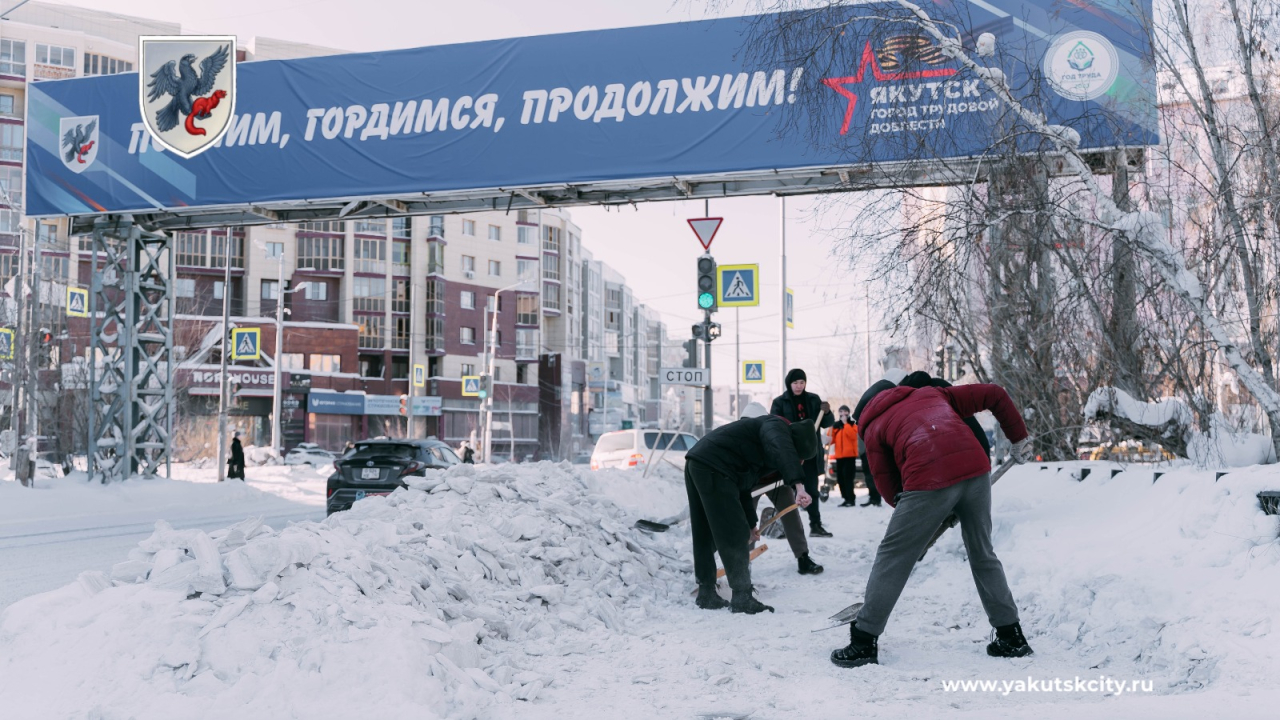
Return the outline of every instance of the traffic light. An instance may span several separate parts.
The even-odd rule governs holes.
[[[686,358],[684,363],[684,367],[689,368],[694,368],[698,367],[698,352],[696,339],[691,339],[683,342],[682,345],[686,352]]]
[[[946,348],[945,346],[939,346],[935,351],[936,377],[947,379]]]
[[[409,396],[404,394],[400,395],[400,406],[399,411],[400,415],[404,416],[408,416],[409,406]]]
[[[717,339],[721,336],[721,325],[718,323],[708,323],[706,331],[706,339],[708,342]]]
[[[698,294],[697,299],[699,308],[711,312],[717,312],[716,287],[716,263],[713,257],[707,253],[698,258],[697,263],[698,278],[697,283]]]
[[[487,374],[480,374],[480,385],[478,397],[481,399],[485,399],[491,396],[493,389],[493,379],[491,375]]]

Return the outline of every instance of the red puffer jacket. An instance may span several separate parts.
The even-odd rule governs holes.
[[[1021,415],[1004,389],[994,384],[975,384],[946,388],[926,387],[922,388],[898,387],[881,392],[870,401],[861,415],[860,429],[872,476],[881,495],[893,506],[897,496],[901,491],[926,491],[942,489],[990,471],[990,462],[971,429],[961,420],[984,410],[992,411],[1010,441],[1017,442],[1029,435]]]

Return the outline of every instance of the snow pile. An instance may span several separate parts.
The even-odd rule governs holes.
[[[1083,411],[1086,419],[1092,420],[1101,415],[1108,415],[1126,419],[1138,425],[1159,428],[1169,426],[1180,428],[1187,428],[1194,424],[1194,416],[1190,408],[1180,398],[1166,397],[1153,402],[1145,402],[1137,400],[1123,390],[1111,387],[1097,388],[1091,393]]]
[[[322,522],[297,523],[277,532],[254,518],[219,531],[175,530],[163,523],[109,573],[86,572],[72,585],[13,604],[0,618],[0,693],[13,716],[170,717],[352,717],[364,714],[374,697],[380,715],[463,718],[480,716],[496,706],[536,699],[555,679],[539,671],[536,657],[578,654],[648,615],[653,604],[684,600],[692,582],[670,536],[650,536],[630,528],[635,517],[593,492],[571,466],[544,464],[528,466],[458,466],[382,498],[369,499]],[[683,490],[667,477],[643,479],[683,497]]]

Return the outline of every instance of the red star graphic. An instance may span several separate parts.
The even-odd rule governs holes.
[[[859,97],[845,86],[862,83],[867,67],[871,68],[873,76],[877,82],[907,80],[940,77],[949,77],[955,75],[958,71],[952,68],[942,68],[899,73],[885,73],[880,69],[870,41],[866,42],[857,73],[853,76],[825,78],[821,81],[848,100],[840,133],[844,136],[847,132]]]

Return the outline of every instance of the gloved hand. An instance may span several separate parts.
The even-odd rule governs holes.
[[[1028,462],[1032,459],[1034,451],[1032,445],[1032,440],[1030,436],[1013,444],[1011,454],[1014,461],[1019,464],[1024,464]]]

